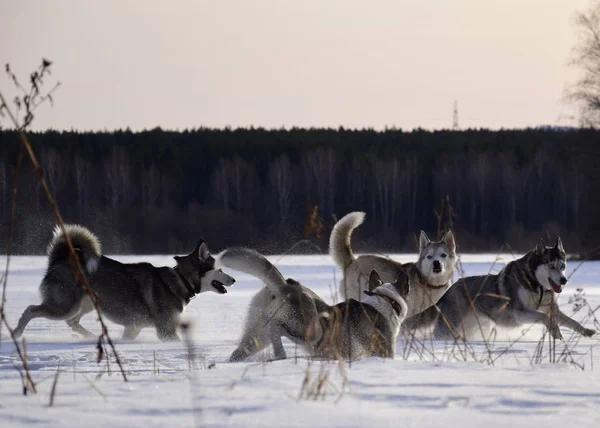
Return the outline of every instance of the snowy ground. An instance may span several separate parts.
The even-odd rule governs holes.
[[[405,343],[399,340],[396,360],[371,359],[340,367],[332,363],[308,362],[290,342],[286,342],[289,360],[265,363],[269,355],[262,355],[253,362],[232,364],[225,362],[237,344],[248,301],[261,286],[253,277],[237,274],[238,281],[225,296],[204,294],[192,301],[185,315],[193,324],[192,332],[195,348],[192,363],[183,343],[159,343],[153,331],[148,329],[134,342],[115,341],[130,380],[125,384],[111,363],[111,375],[106,373],[106,363],[96,364],[95,342],[74,337],[65,323],[35,319],[25,331],[29,364],[38,387],[37,395],[23,396],[14,347],[3,329],[0,350],[0,426],[124,426],[241,426],[245,427],[284,426],[470,426],[598,426],[600,422],[600,350],[598,337],[579,339],[563,328],[565,339],[552,354],[545,344],[535,358],[542,328],[532,328],[519,340],[522,330],[500,335],[501,339],[489,347],[481,343],[473,343],[466,349],[451,348],[441,343],[425,343],[425,350],[408,351]],[[45,257],[17,257],[12,259],[7,291],[7,315],[13,327],[26,306],[38,301],[37,288],[45,268]],[[334,278],[341,275],[327,256],[271,257],[285,274],[302,282],[331,302],[334,297]],[[573,305],[567,302],[578,287],[584,287],[588,303],[595,309],[600,303],[600,262],[585,262],[573,274],[559,301],[564,312],[571,315]],[[471,275],[497,271],[501,266],[492,266],[495,255],[463,255],[464,274]],[[311,382],[323,374],[325,397],[317,400],[299,396],[307,373]],[[158,265],[172,265],[170,257],[129,257],[115,257],[122,261],[146,260]],[[59,365],[60,373],[53,407],[47,407],[53,379]],[[572,316],[593,329],[593,322],[583,308]],[[95,317],[91,314],[82,320],[84,327],[99,332]],[[117,340],[123,328],[110,324],[110,335]],[[552,355],[566,359],[575,363],[550,363]],[[404,261],[414,260],[413,254],[394,257]],[[573,271],[579,263],[571,262],[568,271]]]

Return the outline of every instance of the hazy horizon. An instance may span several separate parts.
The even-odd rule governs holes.
[[[577,37],[572,16],[590,5],[590,0],[525,0],[521,1],[433,0],[374,1],[367,4],[354,0],[282,2],[276,0],[211,2],[143,2],[125,1],[86,2],[72,1],[37,1],[3,2],[0,22],[4,38],[0,57],[24,80],[44,56],[54,62],[51,80],[63,83],[55,96],[55,106],[38,109],[32,129],[84,130],[143,129],[174,129],[240,127],[289,128],[293,127],[439,129],[452,127],[454,100],[458,102],[460,128],[513,128],[575,125],[573,108],[561,101],[566,85],[578,75],[567,63]],[[10,100],[17,93],[5,73],[1,74],[0,89]]]

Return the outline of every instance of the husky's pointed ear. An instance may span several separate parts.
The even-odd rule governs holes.
[[[400,295],[404,298],[407,296],[410,290],[409,279],[409,277],[406,272],[402,271],[398,276],[394,284]]]
[[[557,239],[554,247],[560,252],[563,253],[565,252],[563,246],[562,241],[560,237],[557,237]]]
[[[201,238],[196,248],[197,255],[200,262],[206,261],[210,255],[210,253],[206,242],[202,239]]]
[[[452,231],[453,230],[448,230],[444,236],[442,240],[449,248],[453,253],[456,252],[456,244],[454,235]]]
[[[546,247],[545,244],[544,240],[541,238],[540,238],[536,246],[536,250],[535,250],[538,255],[542,255],[544,252]]]
[[[369,280],[368,291],[372,291],[379,286],[383,284],[382,280],[380,278],[379,274],[374,270],[373,269],[370,275]]]
[[[419,252],[422,252],[425,247],[431,242],[427,235],[426,234],[423,230],[420,231],[419,248]]]

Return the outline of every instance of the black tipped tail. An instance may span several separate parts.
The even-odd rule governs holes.
[[[70,257],[70,253],[65,233],[69,237],[74,248],[85,271],[90,274],[96,271],[100,261],[101,255],[101,245],[99,240],[93,233],[83,226],[75,225],[65,225],[64,230],[59,226],[56,226],[53,233],[53,237],[48,247],[49,266],[60,263],[67,262]]]

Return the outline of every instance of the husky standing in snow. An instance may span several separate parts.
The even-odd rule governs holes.
[[[261,280],[266,286],[253,297],[249,307],[243,335],[238,347],[231,355],[230,362],[242,361],[270,345],[273,345],[275,359],[285,359],[286,354],[280,337],[285,336],[296,344],[306,347],[311,356],[330,359],[345,359],[354,360],[375,356],[392,358],[395,354],[397,336],[402,322],[408,312],[405,299],[409,291],[408,276],[402,273],[393,283],[383,283],[376,272],[371,273],[366,298],[361,302],[351,300],[332,306],[328,305],[314,292],[292,279],[285,279],[277,268],[258,252],[244,248],[230,248],[216,256],[217,265],[247,273]]]
[[[79,258],[91,289],[97,296],[101,313],[113,322],[124,326],[123,339],[135,339],[144,327],[155,327],[160,340],[178,340],[176,331],[181,314],[188,303],[197,294],[208,291],[223,294],[227,292],[224,286],[231,286],[235,279],[214,267],[214,259],[210,254],[206,243],[202,239],[193,251],[185,256],[175,256],[176,268],[154,266],[149,263],[125,264],[101,255],[101,241],[91,232],[82,226],[66,225],[65,229]],[[24,311],[14,332],[15,337],[20,337],[27,325],[32,319],[40,317],[56,320],[65,320],[74,331],[84,336],[94,336],[79,323],[82,316],[94,310],[93,302],[84,290],[62,229],[57,226],[48,249],[48,268],[40,285],[41,305],[31,305]]]
[[[430,330],[432,337],[438,339],[479,339],[488,337],[488,333],[493,325],[511,328],[533,323],[544,324],[554,339],[563,339],[559,326],[566,327],[588,337],[595,334],[594,330],[586,328],[560,311],[556,302],[557,294],[561,293],[568,280],[564,275],[566,268],[566,258],[561,239],[557,238],[555,245],[549,248],[541,238],[535,248],[522,257],[507,264],[499,274],[468,277],[459,279],[443,297],[432,307],[409,320],[403,326],[403,331],[410,332],[420,329]]]
[[[421,231],[419,243],[419,257],[417,262],[402,264],[386,257],[374,255],[363,255],[356,258],[352,251],[350,241],[353,230],[364,222],[365,212],[353,212],[346,215],[335,224],[330,237],[329,252],[334,261],[343,270],[343,276],[339,286],[340,293],[346,298],[361,300],[363,291],[367,289],[370,271],[375,270],[379,273],[383,282],[392,282],[403,272],[407,272],[410,283],[410,292],[407,299],[408,310],[407,318],[419,313],[435,304],[449,288],[456,268],[457,259],[455,239],[452,231],[448,231],[441,241],[430,241],[425,232]]]

